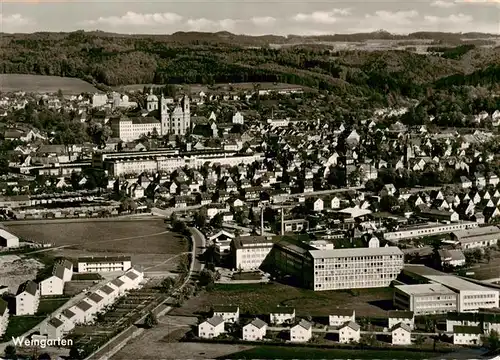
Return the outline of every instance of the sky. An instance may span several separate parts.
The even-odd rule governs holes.
[[[414,1],[388,0],[384,1],[366,0],[337,1],[261,0],[257,1],[239,0],[147,0],[124,1],[108,0],[0,0],[0,32],[21,32],[50,31],[101,30],[111,32],[130,34],[170,34],[177,31],[227,31],[238,34],[260,35],[267,34],[286,35],[290,34],[307,35],[366,32],[385,30],[392,33],[405,34],[416,31],[479,32],[500,34],[500,0],[418,0]]]

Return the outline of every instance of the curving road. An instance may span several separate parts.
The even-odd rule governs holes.
[[[197,275],[202,270],[204,265],[200,259],[206,248],[206,241],[205,237],[198,229],[191,227],[190,229],[192,236],[193,245],[191,253],[192,254],[192,258],[188,275],[183,283],[179,287],[177,291],[186,286],[189,282],[193,280],[193,275]],[[133,334],[137,329],[137,328],[134,324],[116,336],[107,343],[100,347],[101,348],[86,358],[86,360],[92,360],[109,359],[118,351],[126,345],[132,338]],[[169,298],[152,310],[157,317],[163,316],[172,310],[172,308],[164,304],[173,299]],[[145,313],[138,323],[143,322],[147,314]]]

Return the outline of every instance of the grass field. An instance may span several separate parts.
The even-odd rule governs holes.
[[[43,316],[10,316],[8,324],[7,329],[3,337],[4,341],[11,340],[12,337],[16,337],[21,335],[28,331],[43,321],[46,318]]]
[[[403,351],[375,350],[353,350],[331,349],[293,347],[277,346],[257,346],[257,347],[247,350],[224,356],[223,359],[370,359],[406,359],[410,360],[417,359],[427,359],[441,355],[436,353]]]
[[[68,297],[56,297],[52,298],[42,298],[39,305],[38,310],[36,315],[39,316],[46,316],[52,313],[60,307],[70,300],[70,298]]]
[[[491,258],[489,262],[484,258],[480,263],[475,264],[468,269],[467,268],[467,272],[475,272],[471,277],[478,280],[500,279],[500,252],[496,251],[491,251]]]
[[[97,280],[101,280],[102,278],[102,276],[96,273],[85,273],[81,274],[73,274],[72,279],[72,281],[82,281]]]
[[[278,305],[295,307],[297,315],[328,316],[335,307],[344,308],[353,308],[358,316],[384,316],[388,313],[383,308],[387,309],[392,302],[392,289],[388,288],[366,289],[360,289],[352,292],[344,291],[323,291],[319,292],[275,283],[268,284],[228,285],[216,284],[212,290],[202,293],[198,296],[190,299],[180,308],[173,310],[172,315],[192,315],[200,312],[209,311],[213,305],[239,305],[241,313],[260,314],[266,314]]]
[[[172,262],[163,264],[167,259],[175,255],[188,250],[188,241],[167,230],[162,220],[138,221],[81,222],[31,224],[27,225],[11,223],[8,226],[9,230],[20,237],[34,241],[51,243],[57,248],[49,252],[54,258],[59,256],[74,259],[84,256],[104,256],[131,255],[133,264],[148,268],[154,265],[156,271],[171,270],[176,268],[176,263]],[[65,248],[58,249],[61,245]]]
[[[75,78],[37,75],[17,74],[0,74],[0,92],[12,92],[21,91],[39,93],[57,93],[60,88],[64,95],[72,95],[79,94],[83,92],[93,93],[98,91],[94,86],[80,79]]]

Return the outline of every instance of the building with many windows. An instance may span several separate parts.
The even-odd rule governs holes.
[[[318,250],[311,246],[303,243],[291,241],[290,239],[283,239],[276,244],[269,259],[269,264],[281,273],[290,275],[300,284],[316,291],[360,288],[387,287],[401,272],[403,265],[403,253],[398,247],[365,248],[337,249]]]
[[[457,298],[456,303],[456,311],[460,312],[475,311],[481,309],[496,308],[499,304],[499,294],[498,290],[477,284],[459,277],[441,272],[423,265],[414,265],[406,264],[403,270],[404,275],[414,279],[421,283],[426,282],[430,284],[440,284],[456,293]],[[407,286],[414,287],[419,285],[409,285]]]
[[[475,228],[479,225],[477,222],[461,221],[457,223],[444,224],[442,223],[429,223],[410,226],[403,228],[393,232],[388,232],[384,233],[384,239],[391,242],[396,243],[401,240],[406,239],[417,238],[426,236],[430,236],[442,234],[451,233],[457,231]]]
[[[119,271],[127,271],[132,267],[131,258],[130,256],[121,256],[109,257],[106,256],[102,257],[84,257],[78,259],[78,273],[93,273]]]
[[[236,269],[247,270],[259,269],[270,252],[274,245],[273,239],[271,237],[259,236],[244,236],[233,239],[232,246],[232,252],[234,260],[234,266]]]
[[[445,313],[452,311],[456,311],[457,307],[457,294],[452,290],[441,284],[431,283],[431,284],[397,285],[394,288],[393,304],[398,309],[411,311],[418,315],[436,314]]]

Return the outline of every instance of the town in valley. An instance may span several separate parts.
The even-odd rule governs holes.
[[[78,59],[56,60],[42,70],[1,57],[3,72],[0,81],[0,359],[236,359],[240,358],[491,359],[500,354],[500,96],[497,36],[457,34],[412,35],[404,39],[382,32],[368,34],[370,49],[356,41],[307,37],[292,43],[223,33],[180,35],[171,40],[78,32],[43,38],[72,54],[74,44],[87,43],[87,52],[97,64],[134,43],[146,69],[151,51],[146,44],[162,43],[157,56],[184,56],[187,65],[169,65],[149,78],[139,78],[139,67],[84,69]],[[6,35],[0,42],[21,54],[42,34]],[[246,55],[247,67],[233,58]]]

